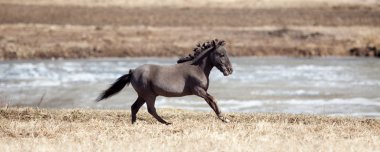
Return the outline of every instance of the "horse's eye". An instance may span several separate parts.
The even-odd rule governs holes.
[[[220,54],[220,57],[224,57],[225,55],[224,54]]]

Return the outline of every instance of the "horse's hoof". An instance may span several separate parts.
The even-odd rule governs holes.
[[[226,119],[221,120],[225,123],[229,123],[230,121],[230,120],[225,118]]]
[[[223,117],[219,117],[220,121],[221,120],[223,121],[221,122],[228,123],[231,121],[228,119]]]

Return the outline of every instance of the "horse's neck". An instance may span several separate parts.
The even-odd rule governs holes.
[[[208,78],[211,71],[214,66],[208,58],[209,57],[204,57],[201,61],[199,65],[205,74],[206,74],[207,78]]]

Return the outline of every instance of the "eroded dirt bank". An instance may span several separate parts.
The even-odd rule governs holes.
[[[149,7],[126,8],[113,6],[109,7],[60,6],[46,5],[0,4],[0,60],[17,59],[31,59],[109,57],[163,56],[184,56],[191,52],[192,48],[197,42],[215,38],[225,39],[229,44],[230,54],[234,56],[344,56],[352,55],[365,56],[374,56],[379,52],[380,36],[380,8],[368,6],[345,6],[298,8],[211,8],[197,7],[193,8],[159,7]],[[377,47],[371,55],[366,46]],[[354,47],[360,48],[355,52],[351,52]]]

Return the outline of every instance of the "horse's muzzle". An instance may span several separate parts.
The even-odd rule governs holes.
[[[230,75],[229,74],[227,71],[223,71],[223,75],[226,76]]]
[[[224,67],[223,65],[221,72],[222,72],[224,76],[228,76],[228,75],[232,74],[233,70],[232,67]]]
[[[228,69],[230,75],[231,74],[233,73],[233,68],[231,67],[226,68]]]

